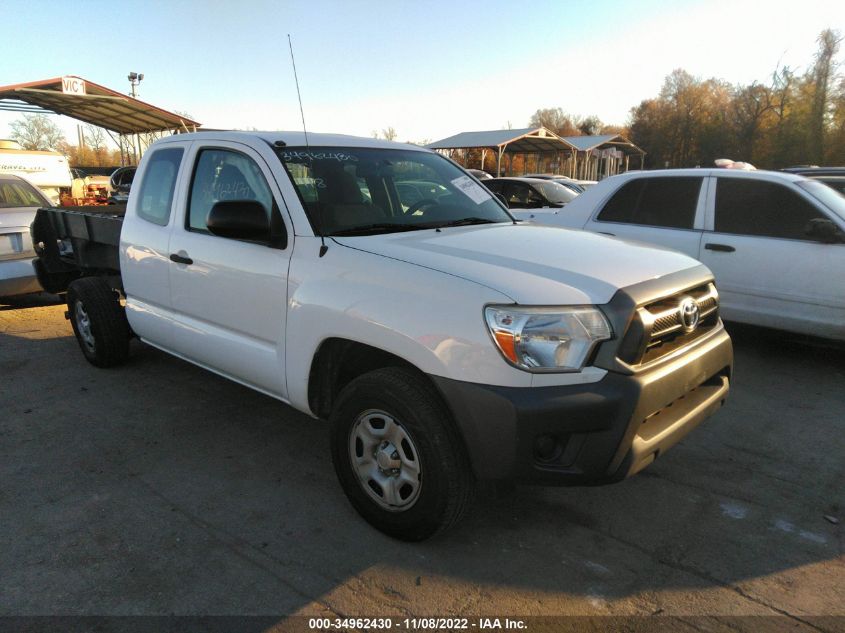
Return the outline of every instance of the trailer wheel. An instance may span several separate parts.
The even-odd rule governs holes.
[[[448,529],[458,522],[468,507],[475,483],[463,443],[441,398],[423,378],[405,368],[390,367],[372,371],[353,380],[342,391],[331,414],[331,444],[333,461],[338,478],[353,507],[375,528],[395,538],[408,541],[421,541]]]
[[[129,351],[130,330],[124,310],[112,288],[102,279],[97,277],[85,277],[72,282],[68,288],[67,297],[69,316],[75,336],[84,355],[91,364],[103,368],[119,365],[127,359]]]

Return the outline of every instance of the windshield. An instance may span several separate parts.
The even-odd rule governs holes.
[[[547,199],[552,202],[558,204],[565,204],[574,199],[578,195],[568,188],[556,182],[551,181],[535,182],[533,185],[540,190]]]
[[[308,149],[304,147],[286,147],[276,150],[294,184],[315,231],[327,235],[343,235],[414,230],[455,225],[513,221],[509,215],[487,190],[449,161],[435,153],[398,149],[324,147]]]
[[[845,220],[845,197],[826,184],[816,180],[807,179],[796,182],[799,186],[825,205],[829,209],[835,213],[840,218]]]

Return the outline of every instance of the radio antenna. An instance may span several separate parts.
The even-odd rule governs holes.
[[[290,34],[287,34],[291,58],[301,117],[307,154],[311,165],[313,178],[313,157],[310,150],[306,125],[304,115],[304,110],[302,104],[301,95],[296,68],[294,54]],[[319,218],[321,245],[319,253],[319,257],[324,256],[328,249],[328,247],[325,242],[323,217],[322,210],[322,206],[318,196],[317,203],[317,209]]]

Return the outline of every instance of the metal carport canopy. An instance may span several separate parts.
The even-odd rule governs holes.
[[[576,150],[575,146],[544,127],[532,128],[470,132],[465,132],[425,145],[429,149],[437,150],[458,149],[491,149],[497,152],[497,177],[501,172],[501,163],[503,155],[507,152],[516,153],[535,153],[568,151],[572,152]]]
[[[425,145],[430,149],[469,149],[473,148],[498,149],[521,153],[559,151],[576,149],[574,145],[558,136],[546,128],[532,128],[469,132],[465,132]]]
[[[9,85],[0,87],[0,109],[34,112],[16,101],[32,105],[49,112],[65,115],[103,128],[119,134],[139,134],[167,130],[193,131],[202,124],[183,116],[165,110],[76,76],[68,76],[33,82]],[[84,94],[71,94],[63,91],[63,80],[73,79],[84,82]]]
[[[608,134],[606,135],[578,136],[573,136],[563,137],[564,140],[570,143],[580,151],[585,152],[595,149],[612,148],[616,148],[625,153],[634,154],[644,154],[646,152],[621,135],[617,134]]]

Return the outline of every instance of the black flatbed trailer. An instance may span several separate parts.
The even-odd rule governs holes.
[[[109,205],[105,206],[49,207],[39,209],[31,227],[33,243],[39,257],[34,264],[39,281],[46,291],[59,294],[64,293],[71,282],[79,277],[93,275],[109,277],[113,288],[121,289],[119,254],[120,233],[127,205]]]

